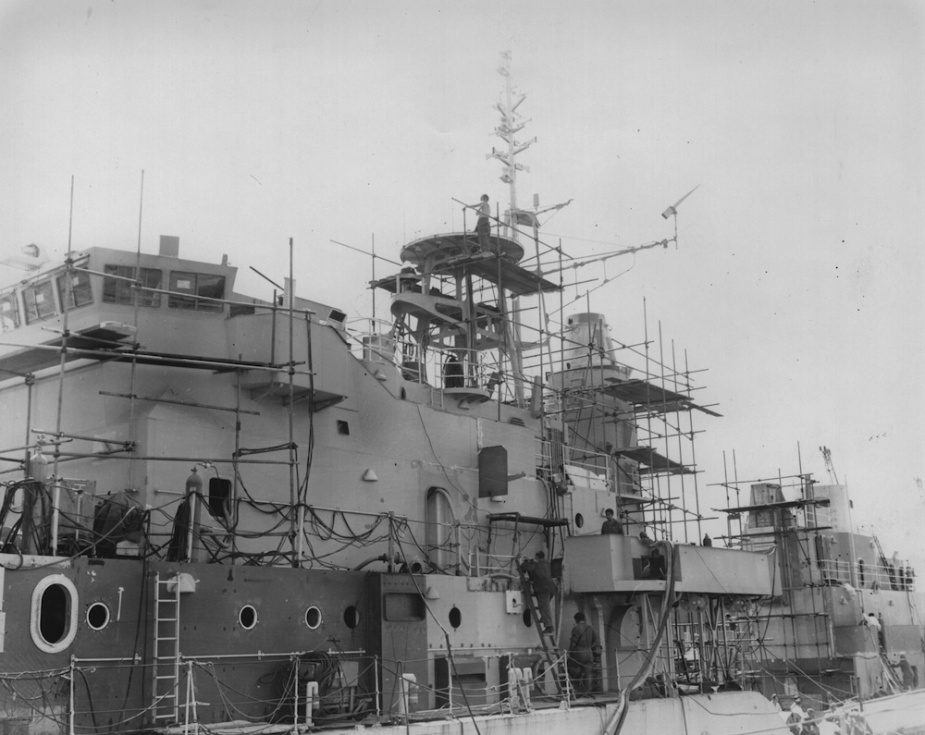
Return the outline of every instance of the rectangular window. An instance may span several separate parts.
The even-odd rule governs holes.
[[[20,323],[20,316],[15,294],[11,293],[0,297],[0,331],[9,331],[19,327]]]
[[[54,301],[53,285],[50,279],[24,289],[23,296],[25,311],[25,319],[28,324],[54,316],[56,312]]]
[[[223,304],[205,300],[195,297],[206,297],[212,299],[220,299],[224,297],[225,277],[214,275],[175,271],[170,274],[170,291],[175,292],[168,297],[168,306],[173,308],[215,312],[222,312]]]
[[[223,478],[214,477],[209,479],[208,488],[208,507],[213,516],[220,520],[225,519],[230,517],[231,500],[231,481]]]
[[[93,299],[89,274],[82,272],[75,272],[60,275],[56,278],[59,300],[63,307],[67,309],[74,309],[92,303]],[[67,278],[70,278],[70,302],[67,298]]]
[[[133,285],[130,281],[135,279],[135,270],[134,266],[105,265],[105,272],[121,278],[104,278],[103,287],[103,303],[132,304]],[[155,289],[161,288],[162,273],[159,269],[141,268],[140,275],[141,287]],[[160,307],[160,294],[147,291],[139,290],[139,305],[153,307]]]

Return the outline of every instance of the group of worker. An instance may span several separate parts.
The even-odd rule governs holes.
[[[594,663],[599,660],[601,648],[597,633],[587,622],[585,614],[579,611],[574,616],[574,623],[569,640],[567,664],[568,674],[576,693],[580,695],[589,693],[592,687]],[[520,569],[528,576],[534,599],[538,620],[544,635],[554,635],[555,629],[551,609],[551,600],[557,589],[545,552],[541,550],[536,553],[534,559],[521,561]]]
[[[574,622],[568,643],[568,673],[576,692],[582,695],[591,691],[595,663],[600,660],[601,646],[597,633],[587,622],[585,614],[580,611],[574,614]],[[537,551],[534,558],[521,561],[520,568],[528,577],[532,593],[535,603],[538,621],[544,635],[553,635],[555,630],[551,608],[551,601],[557,589],[545,551]],[[666,559],[657,545],[653,544],[650,552],[644,559],[642,577],[648,579],[666,579]],[[616,517],[613,509],[607,508],[604,513],[605,517],[601,529],[601,534],[624,535],[623,525]],[[712,541],[708,535],[703,540],[704,546],[712,546]],[[639,538],[644,542],[652,543],[643,531]]]
[[[770,699],[793,735],[819,735],[820,731],[818,724],[819,720],[813,708],[802,709],[802,698],[798,695],[794,697],[789,708],[784,709],[779,701],[779,697],[775,692]]]
[[[576,693],[580,695],[589,693],[592,689],[594,666],[600,660],[601,648],[597,632],[588,624],[585,614],[579,610],[573,617],[574,622],[569,639],[567,665],[568,674]],[[544,635],[554,634],[555,630],[551,607],[551,601],[557,589],[545,551],[536,552],[534,559],[521,561],[520,569],[528,576],[534,599],[539,623],[542,627]],[[612,509],[606,509],[601,534],[623,534],[622,524],[616,520]]]

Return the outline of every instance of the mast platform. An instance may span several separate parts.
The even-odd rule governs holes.
[[[560,286],[519,265],[525,254],[522,245],[510,238],[496,235],[491,235],[489,249],[480,251],[476,235],[470,231],[433,235],[416,240],[405,245],[400,252],[402,261],[417,267],[424,273],[439,275],[455,276],[468,273],[496,286],[500,285],[513,296],[560,291]],[[371,286],[381,288],[394,293],[398,291],[400,278],[391,276],[371,282]]]

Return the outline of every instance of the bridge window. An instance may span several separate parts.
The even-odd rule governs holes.
[[[134,266],[110,265],[105,265],[105,272],[120,278],[103,278],[103,303],[132,304],[132,281],[136,279]],[[156,289],[161,288],[162,271],[158,269],[148,268],[141,268],[139,279],[143,287]],[[139,304],[143,306],[160,307],[160,294],[139,290]]]
[[[64,309],[74,309],[92,303],[93,299],[89,274],[82,272],[64,273],[57,277],[56,281],[60,303]],[[70,278],[70,301],[67,297],[67,278]]]
[[[56,311],[54,302],[53,287],[50,280],[45,280],[24,289],[22,293],[25,309],[25,319],[27,324],[46,319],[55,315]]]
[[[170,291],[175,292],[168,297],[168,306],[173,308],[202,311],[220,312],[223,308],[222,304],[211,301],[207,301],[197,297],[206,297],[210,299],[220,299],[224,297],[225,277],[207,274],[174,271],[170,276]]]
[[[20,316],[15,294],[11,293],[0,297],[0,331],[8,331],[19,327],[20,323]]]

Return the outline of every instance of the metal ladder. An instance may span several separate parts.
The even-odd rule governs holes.
[[[556,687],[559,694],[563,694],[568,675],[565,662],[558,647],[558,641],[555,632],[546,632],[544,623],[541,618],[533,592],[533,586],[524,570],[520,568],[519,572],[521,582],[522,596],[530,612],[533,623],[539,635],[548,670],[552,672]]]
[[[875,580],[883,589],[892,589],[901,588],[901,585],[897,585],[897,581],[902,575],[902,570],[893,569],[891,562],[891,558],[887,557],[883,549],[877,536],[873,534],[873,538],[880,557],[880,562],[876,570],[872,570]],[[887,580],[881,580],[881,576],[885,576]]]
[[[880,661],[883,669],[885,683],[889,689],[891,694],[899,693],[903,691],[903,685],[901,679],[897,675],[886,653],[881,650],[879,656]]]
[[[180,599],[179,582],[177,574],[165,579],[158,572],[155,576],[153,659],[152,690],[151,708],[155,724],[159,722],[179,722],[179,684],[180,662],[179,637],[180,625]]]

